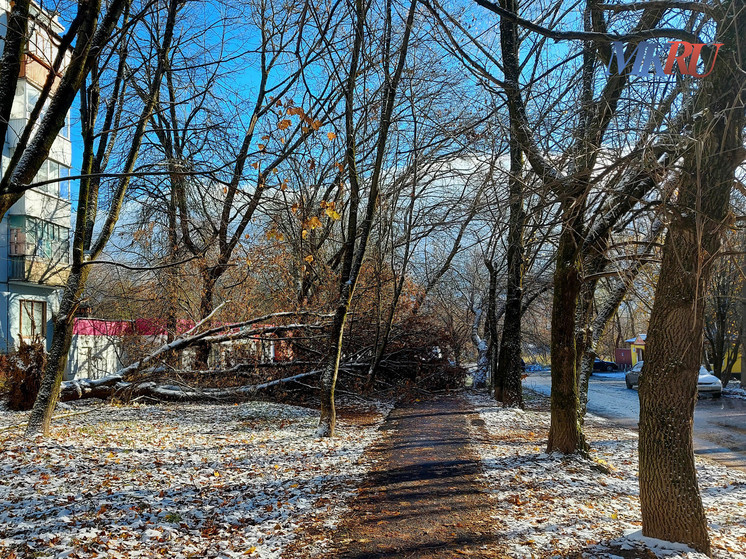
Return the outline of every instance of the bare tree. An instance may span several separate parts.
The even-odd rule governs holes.
[[[84,153],[78,200],[78,208],[73,243],[73,260],[54,326],[54,332],[50,351],[39,392],[26,429],[26,435],[49,434],[52,416],[58,398],[72,337],[74,317],[92,265],[101,254],[112,234],[120,213],[146,128],[157,102],[180,0],[169,0],[164,7],[166,14],[165,22],[159,20],[160,10],[155,10],[149,36],[160,42],[146,47],[142,44],[138,50],[153,55],[157,64],[143,87],[134,82],[130,85],[142,98],[142,108],[134,126],[122,166],[112,193],[109,208],[96,237],[90,224],[95,223],[99,207],[99,194],[103,185],[98,171],[104,169],[108,158],[109,142],[117,141],[114,136],[110,136],[124,88],[123,82],[126,77],[126,43],[121,44],[118,50],[120,61],[113,79],[112,98],[105,112],[102,135],[95,125],[100,108],[100,84],[98,70],[92,73],[91,85],[81,89],[81,120],[83,124]],[[95,143],[98,138],[97,150]]]
[[[385,153],[399,84],[405,65],[417,4],[416,0],[409,5],[397,54],[393,43],[394,10],[391,2],[386,5],[385,14],[387,29],[383,45],[381,66],[384,70],[384,78],[380,101],[380,114],[374,152],[374,159],[369,180],[368,200],[365,206],[362,220],[358,226],[358,213],[362,200],[362,176],[357,158],[355,116],[357,77],[361,68],[366,20],[371,6],[362,0],[356,0],[353,8],[354,35],[352,53],[344,94],[345,100],[345,126],[346,148],[345,165],[350,183],[347,234],[339,286],[339,297],[329,340],[329,354],[321,379],[321,412],[317,435],[326,437],[334,435],[336,420],[334,395],[342,348],[342,338],[350,304],[361,269],[379,200]],[[394,71],[390,72],[393,63]]]
[[[728,208],[736,170],[744,159],[743,141],[745,76],[737,68],[744,55],[738,39],[746,32],[746,4],[741,0],[732,0],[720,5],[716,35],[724,44],[718,62],[709,74],[699,82],[693,102],[692,144],[684,156],[677,194],[670,207],[670,219],[646,345],[647,354],[640,381],[640,490],[644,535],[652,537],[686,543],[705,554],[710,552],[707,524],[697,484],[692,437],[693,416],[703,339],[704,305],[702,299],[729,219]]]
[[[77,12],[66,32],[55,44],[54,60],[47,60],[42,70],[46,75],[45,83],[34,108],[15,142],[15,148],[9,162],[3,165],[3,175],[0,181],[0,219],[26,191],[34,186],[34,178],[47,158],[55,140],[65,124],[65,120],[75,98],[87,75],[98,62],[100,54],[112,36],[124,10],[130,5],[130,0],[113,0],[104,11],[100,0],[86,0],[78,3]],[[30,29],[35,25],[50,27],[49,14],[43,14],[31,0],[21,0],[12,3],[0,64],[0,138],[5,142],[8,138],[11,111],[21,68],[34,63],[27,53]]]

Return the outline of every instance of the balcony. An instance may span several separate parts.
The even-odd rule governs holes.
[[[32,53],[27,53],[24,58],[19,77],[25,78],[39,88],[42,89],[51,71],[50,65],[37,55]],[[53,94],[61,81],[60,76],[56,76],[53,84],[51,93]]]
[[[66,126],[55,139],[49,151],[49,158],[69,168],[72,164],[72,151],[71,140],[62,134],[69,134],[69,130]],[[27,120],[22,118],[10,118],[8,130],[6,137],[6,146],[11,149],[15,149],[18,145],[19,140],[25,128]]]
[[[26,256],[8,256],[8,277],[9,281],[20,281],[58,287],[64,286],[69,276],[69,268],[67,264],[57,263],[50,260]]]

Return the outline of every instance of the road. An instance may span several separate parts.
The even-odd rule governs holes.
[[[694,440],[696,453],[708,456],[728,466],[746,471],[746,400],[724,397],[716,399],[707,396],[699,399],[695,408],[694,427]],[[639,417],[639,403],[637,390],[626,389],[623,373],[594,373],[589,384],[588,412],[613,420],[617,423],[630,428],[637,429]],[[531,372],[524,382],[524,386],[546,395],[550,393],[551,380],[549,371]]]

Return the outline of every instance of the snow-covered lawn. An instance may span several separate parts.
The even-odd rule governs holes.
[[[485,422],[485,428],[475,429],[474,436],[486,439],[479,447],[485,470],[485,482],[496,497],[495,519],[499,527],[498,541],[503,540],[507,557],[616,557],[606,545],[594,545],[602,542],[630,552],[624,557],[648,557],[646,547],[663,557],[702,558],[706,556],[663,542],[642,539],[637,470],[637,434],[628,430],[615,428],[605,419],[590,415],[586,421],[586,434],[592,446],[592,457],[611,468],[611,474],[605,474],[591,461],[544,452],[549,425],[549,414],[545,405],[533,405],[525,411],[498,408],[493,400],[481,394],[471,394],[471,401]],[[746,474],[732,471],[705,459],[698,459],[698,479],[707,515],[715,558],[746,558]]]
[[[51,439],[36,444],[23,439],[19,430],[0,431],[0,555],[3,559],[32,557],[81,558],[133,558],[140,557],[197,558],[248,557],[277,558],[304,523],[334,523],[370,465],[361,460],[364,449],[378,437],[377,428],[388,410],[380,407],[338,422],[338,438],[320,440],[313,437],[318,412],[298,407],[255,402],[237,405],[194,405],[102,406],[55,421]],[[20,423],[27,415],[0,411],[0,427]],[[86,410],[85,405],[63,411]]]

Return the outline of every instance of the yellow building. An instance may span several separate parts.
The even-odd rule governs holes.
[[[639,361],[644,361],[644,355],[646,334],[638,334],[635,338],[631,338],[624,341],[630,345],[632,362],[632,367]]]
[[[646,334],[639,334],[635,337],[624,341],[630,345],[632,364],[633,367],[638,361],[644,361],[645,348]],[[740,347],[739,352],[735,363],[731,371],[732,374],[741,374],[742,368],[741,370],[742,354]]]

